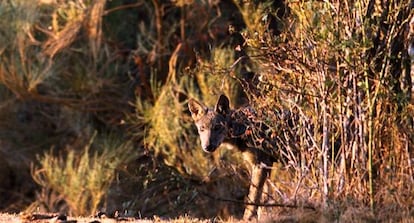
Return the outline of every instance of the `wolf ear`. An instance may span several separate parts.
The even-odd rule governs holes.
[[[224,95],[220,95],[220,96],[217,103],[215,107],[215,111],[220,114],[225,115],[229,113],[230,111],[229,103],[229,99]]]
[[[205,116],[206,110],[207,112],[207,107],[202,104],[194,99],[189,99],[188,106],[189,109],[191,113],[192,118],[196,121],[200,119],[204,114]]]

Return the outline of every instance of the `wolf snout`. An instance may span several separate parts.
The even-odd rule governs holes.
[[[210,152],[208,153],[214,152],[217,148],[217,146],[213,145],[209,145],[205,147],[202,149],[206,152]]]

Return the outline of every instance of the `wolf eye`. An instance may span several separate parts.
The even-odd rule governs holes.
[[[217,131],[221,129],[223,127],[220,125],[215,125],[213,128],[213,130]]]
[[[203,126],[198,129],[200,133],[201,132],[204,132],[206,128]]]

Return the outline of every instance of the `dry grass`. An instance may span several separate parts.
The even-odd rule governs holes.
[[[39,198],[41,201],[33,203],[28,210],[37,209],[44,205],[46,210],[55,210],[65,205],[58,201],[53,201],[53,192],[58,195],[54,195],[63,202],[67,204],[67,211],[73,215],[84,215],[96,213],[100,205],[104,202],[104,198],[109,191],[109,189],[116,176],[117,169],[122,165],[126,165],[137,157],[136,153],[131,143],[127,141],[123,142],[118,139],[119,136],[110,135],[96,136],[96,132],[80,153],[76,152],[77,148],[68,148],[67,154],[58,156],[54,155],[52,151],[38,158],[41,167],[34,167],[32,175],[36,183],[42,186],[43,189]],[[94,152],[91,151],[94,146]],[[45,201],[50,200],[50,203]]]
[[[7,210],[20,211],[32,203],[36,210],[41,202],[50,204],[51,210],[85,215],[106,208],[108,212],[128,210],[134,216],[150,217],[157,215],[170,218],[173,222],[204,221],[196,218],[235,222],[243,210],[242,202],[248,187],[248,169],[238,153],[224,147],[212,156],[203,153],[186,107],[187,98],[193,97],[212,105],[219,94],[226,93],[234,105],[248,102],[259,111],[262,119],[279,133],[280,150],[301,152],[285,160],[284,164],[275,164],[270,183],[273,189],[269,192],[273,202],[324,207],[313,211],[297,209],[266,208],[264,219],[279,222],[344,222],[397,221],[408,222],[412,220],[413,186],[413,155],[412,96],[410,90],[409,61],[405,48],[407,22],[411,13],[407,1],[285,1],[287,8],[283,18],[277,18],[280,36],[269,28],[272,16],[281,15],[273,2],[247,1],[137,1],[127,6],[121,1],[61,1],[57,4],[34,3],[22,0],[0,1],[0,154],[5,154],[4,181],[0,193],[10,190],[1,206]],[[294,125],[284,122],[279,116],[288,110],[294,117]],[[113,144],[104,142],[107,137],[103,132],[112,132],[121,138]],[[96,131],[103,150],[91,137]],[[31,163],[39,169],[33,169],[33,179],[29,179]],[[232,199],[237,202],[226,202],[211,197]],[[6,220],[15,220],[17,216],[4,216]],[[156,216],[153,221],[165,221]]]

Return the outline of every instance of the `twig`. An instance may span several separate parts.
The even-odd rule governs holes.
[[[240,57],[230,66],[230,70],[234,70],[235,66],[242,60],[249,57],[246,56],[242,56]]]
[[[103,14],[103,16],[105,16],[115,11],[131,8],[139,7],[145,3],[142,2],[138,2],[136,3],[125,5],[123,5],[116,7],[106,10]]]
[[[251,205],[263,207],[275,207],[294,208],[303,208],[307,209],[316,210],[316,208],[312,206],[308,205],[303,205],[303,206],[288,204],[270,203],[259,203],[247,202],[234,199],[216,197],[205,192],[201,191],[200,193],[205,196],[214,200],[216,200],[226,202],[236,203],[238,204]]]

